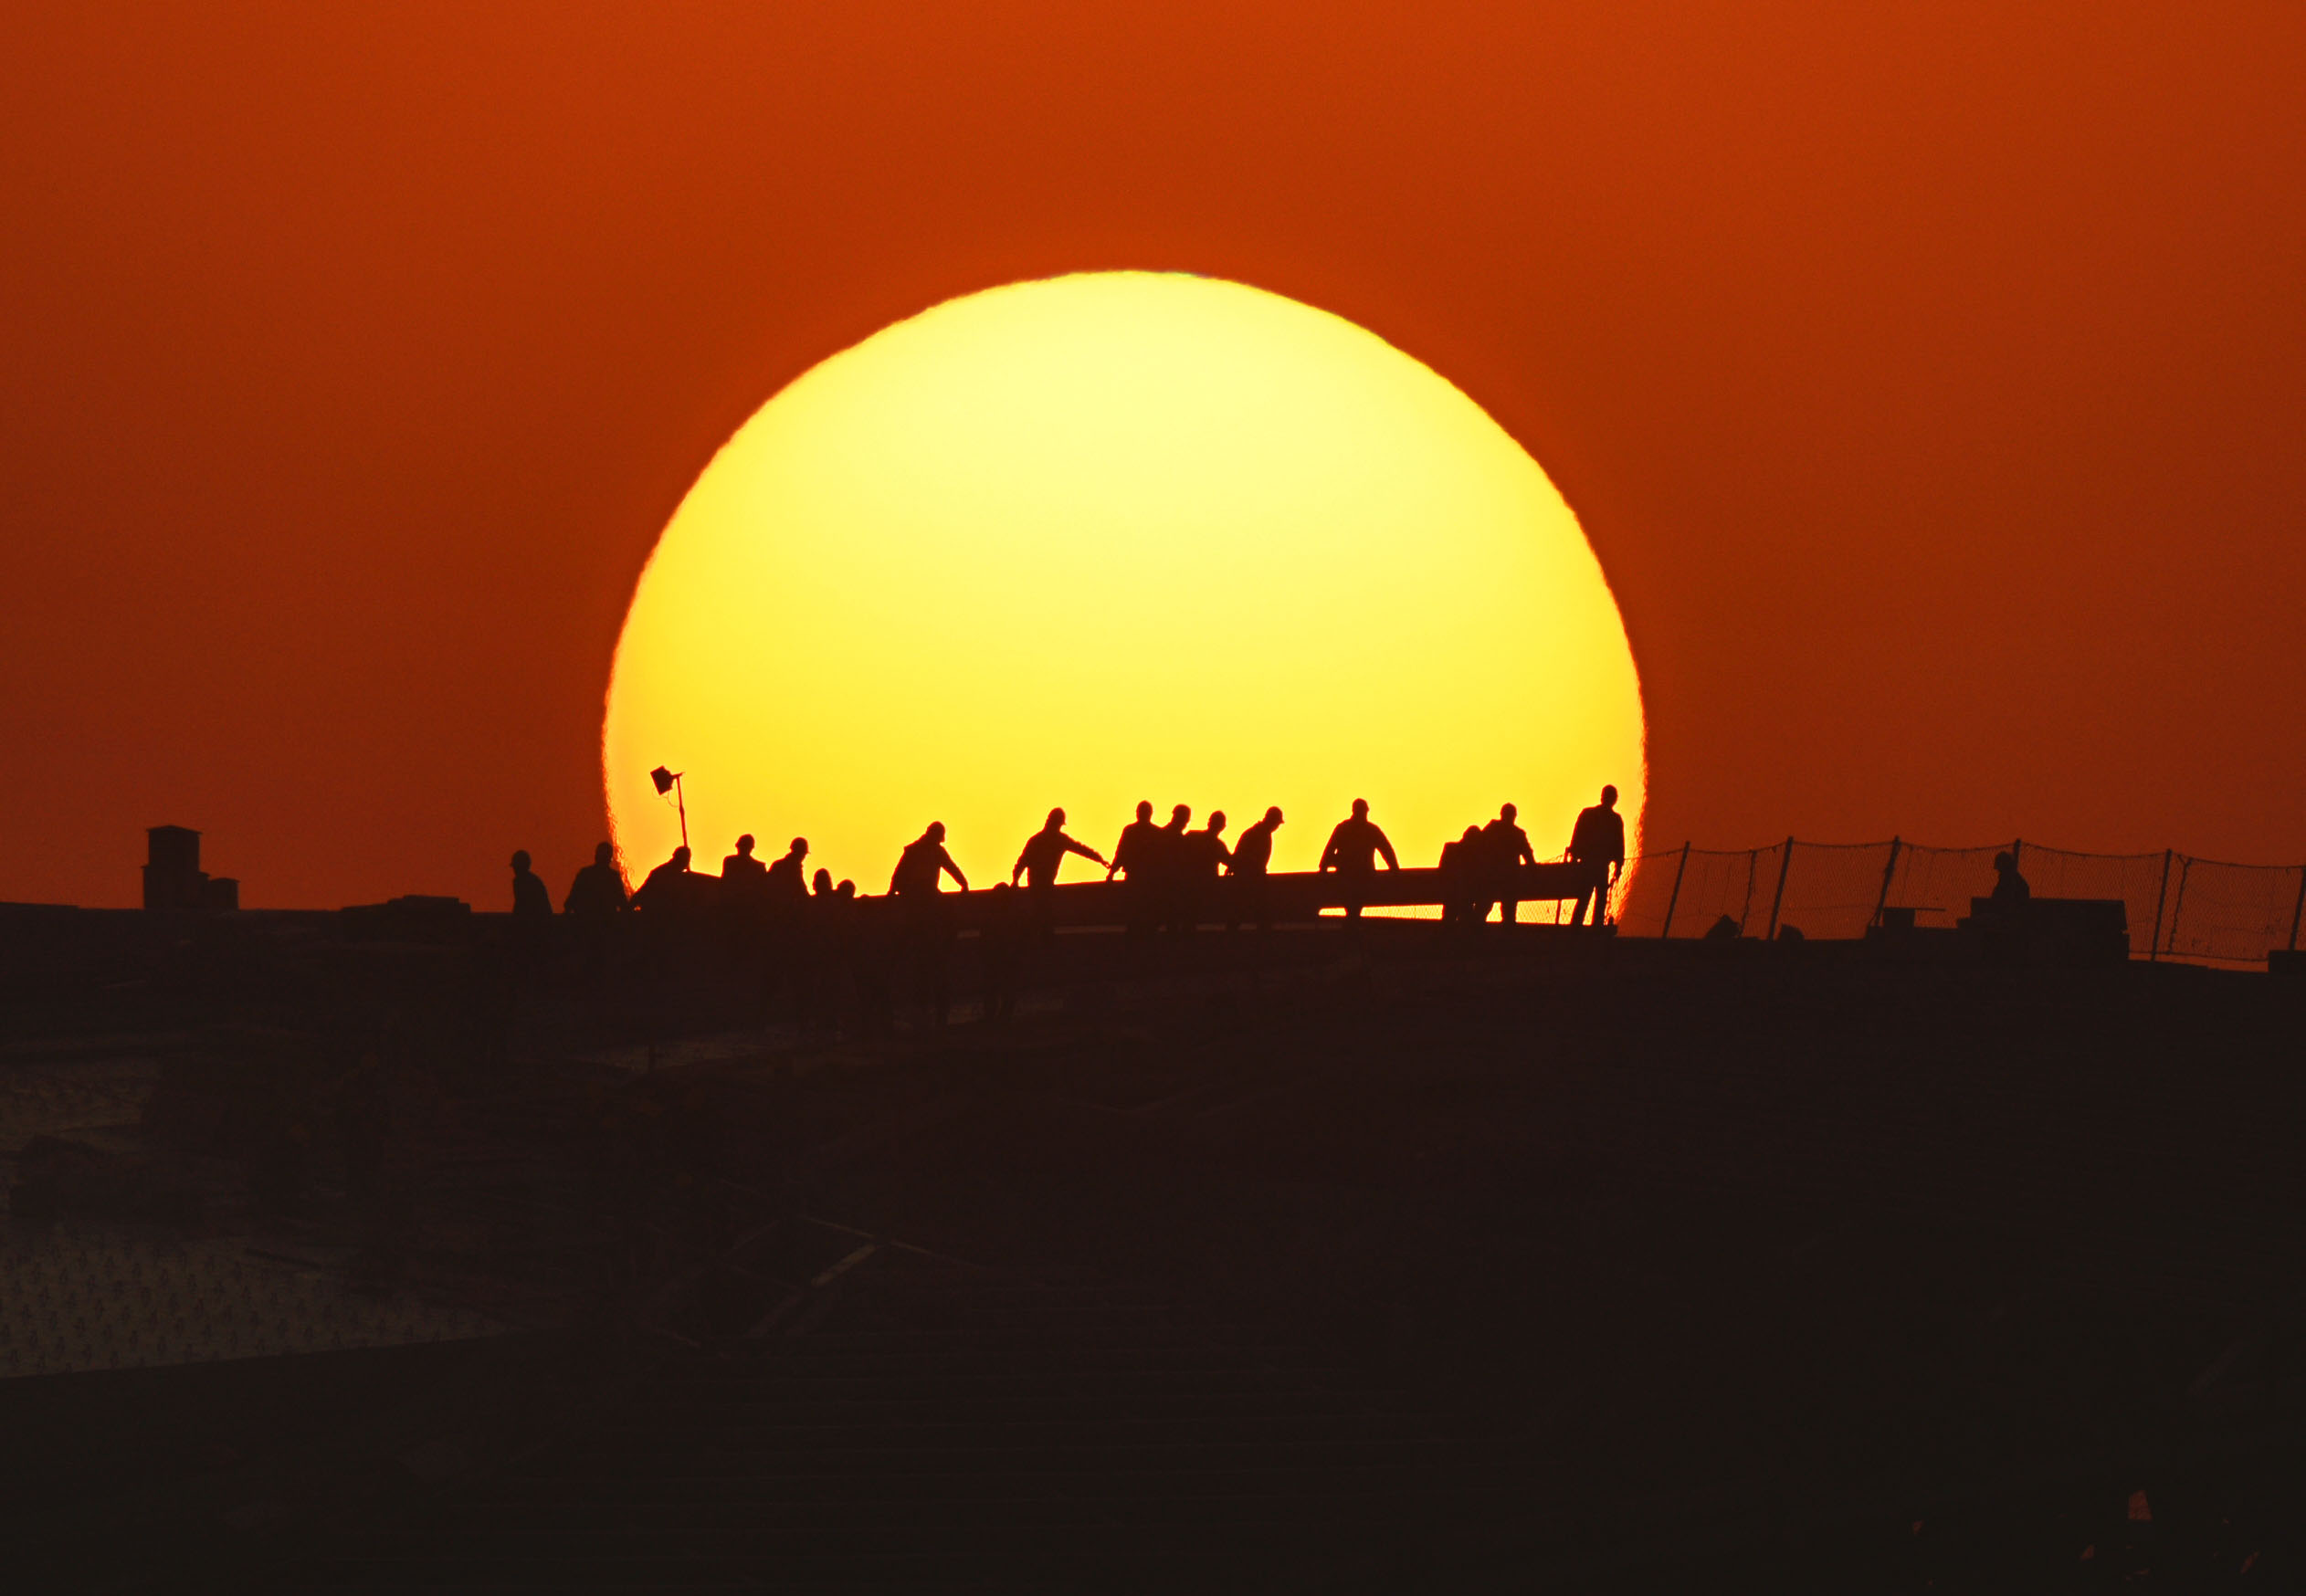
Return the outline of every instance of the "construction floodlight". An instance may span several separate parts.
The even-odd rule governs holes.
[[[681,844],[684,848],[689,846],[685,813],[685,793],[680,784],[683,773],[670,771],[668,767],[660,765],[649,772],[652,782],[660,797],[669,793],[675,796],[679,814]]]

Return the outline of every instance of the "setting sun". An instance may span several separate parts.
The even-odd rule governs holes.
[[[666,529],[637,587],[615,658],[604,737],[604,776],[615,834],[628,867],[654,865],[678,842],[679,819],[648,776],[660,763],[683,772],[696,864],[710,871],[742,831],[771,855],[805,835],[818,863],[879,893],[902,845],[938,819],[975,886],[1005,878],[1020,844],[1058,804],[1083,840],[1106,849],[1139,799],[1227,811],[1236,831],[1274,803],[1287,812],[1273,866],[1305,870],[1354,797],[1366,797],[1407,864],[1432,865],[1443,843],[1512,800],[1542,857],[1562,848],[1576,812],[1610,781],[1637,834],[1645,784],[1642,707],[1634,663],[1612,595],[1575,518],[1536,463],[1469,397],[1420,362],[1342,319],[1259,289],[1192,276],[1110,272],[1005,287],[942,304],[822,362],[752,415],[703,472]]]

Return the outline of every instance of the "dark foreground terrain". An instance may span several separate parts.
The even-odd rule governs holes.
[[[2138,964],[2065,970],[1898,961],[1860,944],[1676,944],[1336,923],[1177,945],[1069,935],[1027,961],[1020,1018],[947,1026],[808,1024],[792,994],[676,969],[604,972],[462,943],[134,956],[16,987],[0,1074],[137,1055],[150,1089],[102,1133],[58,1125],[10,1141],[12,1307],[68,1371],[0,1380],[14,1589],[1473,1591],[2299,1589],[2306,1509],[2300,1162],[2306,989],[2269,975]],[[74,1298],[27,1264],[63,1235],[292,1260],[310,1291],[500,1333],[364,1329],[335,1349],[111,1369],[91,1324],[135,1319],[136,1268]],[[218,1311],[197,1286],[153,1320]]]

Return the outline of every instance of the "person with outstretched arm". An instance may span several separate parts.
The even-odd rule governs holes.
[[[1061,806],[1049,811],[1044,827],[1027,840],[1012,871],[1011,885],[1016,886],[1021,879],[1037,893],[1056,886],[1063,859],[1069,855],[1078,856],[1100,866],[1109,865],[1105,856],[1066,835],[1067,812]]]

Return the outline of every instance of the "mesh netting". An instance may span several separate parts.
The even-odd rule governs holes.
[[[1723,915],[1743,928],[1751,918],[1753,934],[1760,935],[1783,847],[1730,852],[1687,848],[1643,856],[1617,908],[1621,934],[1642,936],[1701,937]],[[1753,903],[1758,891],[1761,901],[1757,911]]]
[[[1954,850],[1895,842],[1833,845],[1795,841],[1749,850],[1671,849],[1643,855],[1620,892],[1616,913],[1622,935],[1698,939],[1726,917],[1743,937],[1761,938],[1792,926],[1810,939],[1861,938],[1884,908],[1911,908],[1922,927],[1952,928],[1995,888],[1995,855],[2012,850],[2035,898],[2122,901],[2134,955],[2227,963],[2260,963],[2270,950],[2297,947],[2306,909],[2306,867],[2238,865],[2169,854],[2107,855],[2076,853],[2016,842]]]
[[[1901,844],[1886,901],[1890,908],[1913,908],[1918,926],[1950,929],[1970,913],[1972,899],[1991,895],[1997,878],[1992,864],[1995,855],[2008,847],[2007,844],[1972,848],[1948,849]]]
[[[2165,855],[2159,853],[2126,856],[2083,854],[2025,844],[2018,847],[2018,865],[2035,896],[2058,898],[2121,899],[2124,904],[2132,952],[2143,956],[2152,950],[2162,895]]]
[[[1874,920],[1882,899],[1885,869],[1891,864],[1892,844],[1831,845],[1795,843],[1775,920],[1781,935],[1790,926],[1809,938],[1848,939],[1861,937]]]
[[[2255,962],[2264,960],[2269,950],[2295,945],[2302,867],[2248,866],[2190,858],[2177,856],[2170,878],[2168,911],[2164,924],[2161,955],[2227,962]]]

